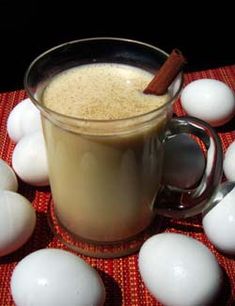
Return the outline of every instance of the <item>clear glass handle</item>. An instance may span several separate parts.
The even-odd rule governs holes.
[[[197,187],[190,189],[182,189],[171,186],[162,186],[157,196],[156,205],[157,213],[165,216],[177,218],[185,218],[193,216],[200,213],[205,209],[207,209],[210,202],[210,200],[219,184],[220,183],[223,171],[223,157],[221,144],[219,138],[211,126],[201,120],[191,117],[178,117],[180,118],[175,118],[170,121],[166,135],[165,141],[170,137],[182,133],[193,134],[202,140],[207,150],[206,159],[206,165],[204,173],[200,182]]]

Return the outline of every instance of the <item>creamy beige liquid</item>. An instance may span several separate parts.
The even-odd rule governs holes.
[[[165,124],[167,119],[167,111],[163,109],[158,116],[150,120],[140,128],[133,128],[133,118],[130,126],[125,133],[113,135],[111,130],[109,137],[103,137],[98,129],[93,134],[67,131],[44,118],[43,124],[48,153],[50,181],[57,214],[60,221],[68,230],[80,237],[96,241],[114,241],[128,238],[140,232],[150,223],[154,216],[153,202],[160,183],[162,156],[162,146],[159,139],[164,131]],[[152,74],[141,69],[125,65],[108,63],[86,65],[70,69],[56,76],[49,84],[44,91],[41,98],[43,104],[54,111],[77,118],[105,120],[110,119],[121,119],[139,115],[158,108],[166,102],[169,97],[167,95],[159,97],[142,94],[143,90],[152,78]],[[89,131],[89,121],[86,126]]]
[[[153,110],[165,103],[168,95],[158,96],[143,94],[143,91],[153,77],[152,74],[141,69],[120,64],[92,64],[70,69],[54,78],[54,79],[46,89],[43,95],[43,103],[49,108],[63,114],[79,118],[92,119],[121,119],[136,116]]]

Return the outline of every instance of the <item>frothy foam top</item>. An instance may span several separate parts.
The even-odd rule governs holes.
[[[106,120],[115,119],[122,119],[146,113],[158,108],[164,104],[169,99],[169,95],[157,96],[143,94],[143,90],[153,78],[152,74],[139,68],[121,64],[100,63],[98,64],[92,64],[84,65],[69,69],[55,76],[44,91],[42,97],[42,103],[50,109],[62,114],[74,117],[86,119]]]

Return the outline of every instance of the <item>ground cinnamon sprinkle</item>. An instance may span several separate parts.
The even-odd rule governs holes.
[[[161,67],[160,69],[152,80],[144,90],[143,92],[146,94],[162,95],[166,93],[169,85],[170,85],[182,68],[182,67],[186,62],[186,60],[181,51],[177,49],[173,49],[173,50],[170,55],[166,61]]]
[[[123,119],[144,114],[159,108],[167,102],[170,98],[168,94],[159,96],[153,95],[147,95],[143,94],[143,90],[152,79],[153,75],[149,72],[136,67],[123,64],[111,63],[94,63],[71,68],[55,76],[45,89],[41,97],[42,103],[52,110],[65,115],[90,120],[104,120]]]

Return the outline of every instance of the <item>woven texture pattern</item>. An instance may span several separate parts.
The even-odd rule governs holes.
[[[104,282],[106,288],[107,296],[105,305],[116,306],[130,306],[161,305],[148,292],[141,280],[138,270],[138,254],[116,259],[98,259],[82,256],[82,258],[99,272]],[[14,253],[4,257],[0,258],[0,306],[5,306],[14,305],[10,291],[10,280],[12,272],[17,263],[25,256],[32,252],[41,248],[52,247],[67,249],[66,247],[55,238],[50,231],[47,221],[46,215],[48,204],[51,200],[50,188],[38,188],[27,185],[20,181],[19,192],[31,201],[37,213],[37,222],[35,232],[29,241],[20,249]],[[216,303],[217,306],[224,305],[234,305],[235,297],[235,257],[228,256],[218,252],[205,236],[202,229],[200,217],[184,221],[164,220],[164,224],[162,231],[182,233],[195,238],[207,245],[211,251],[215,254],[226,275],[226,279],[224,288],[220,298]],[[6,124],[9,113],[14,106],[26,97],[25,91],[21,90],[19,91],[9,92],[0,94],[0,157],[11,165],[12,152],[15,144],[10,140],[6,132]],[[230,66],[217,69],[185,74],[185,84],[200,78],[213,78],[223,81],[235,90],[235,66]],[[224,126],[216,129],[221,139],[224,153],[229,144],[235,139],[235,120]],[[174,110],[177,116],[184,115],[182,108],[178,100],[174,106]]]

